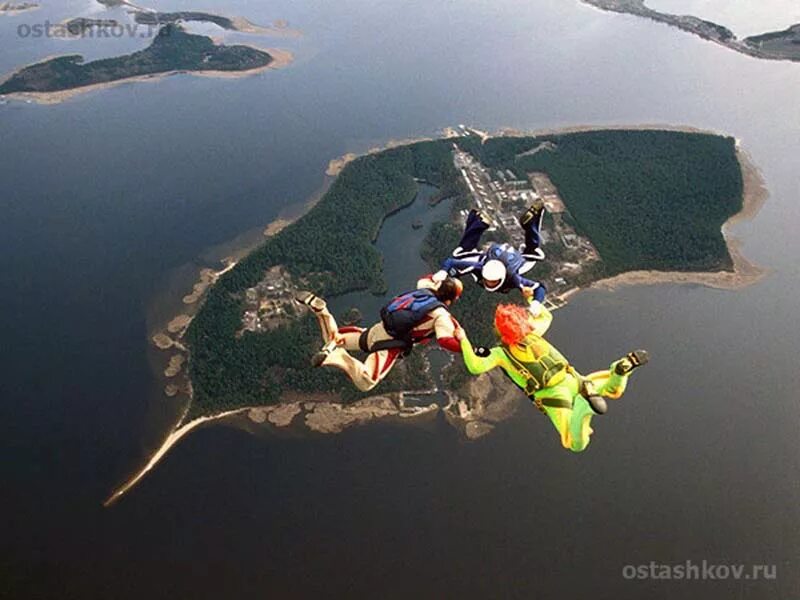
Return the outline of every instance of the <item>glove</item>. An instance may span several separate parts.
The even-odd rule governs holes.
[[[432,281],[436,283],[440,283],[444,281],[447,277],[448,275],[447,271],[446,271],[442,269],[438,271],[432,275]]]
[[[533,300],[529,305],[528,309],[532,316],[535,318],[540,316],[542,311],[542,305],[539,301]]]

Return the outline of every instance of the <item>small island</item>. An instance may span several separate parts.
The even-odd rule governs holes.
[[[0,14],[13,15],[38,9],[40,5],[36,3],[28,2],[14,3],[8,2],[0,3]]]
[[[300,33],[288,28],[288,24],[281,19],[268,26],[256,25],[245,18],[236,16],[228,17],[200,11],[161,12],[135,4],[127,0],[95,0],[109,9],[122,6],[129,7],[133,18],[136,23],[154,26],[183,22],[204,22],[216,24],[223,29],[245,33],[296,36]]]
[[[45,95],[84,89],[142,78],[184,72],[207,73],[251,73],[265,68],[273,64],[273,56],[268,52],[245,45],[217,45],[209,37],[187,33],[178,25],[170,24],[161,28],[149,47],[132,54],[84,63],[81,55],[68,55],[54,58],[22,68],[0,84],[0,95],[17,94]]]
[[[419,348],[399,364],[375,392],[357,392],[338,371],[310,368],[309,357],[321,345],[316,321],[291,299],[298,289],[311,289],[329,299],[358,290],[381,294],[397,289],[383,278],[383,258],[374,245],[385,218],[413,203],[422,186],[435,186],[435,196],[450,202],[450,219],[430,225],[419,252],[432,272],[457,244],[467,208],[481,206],[498,225],[493,237],[517,244],[520,234],[516,217],[535,196],[543,200],[548,210],[544,225],[546,260],[536,265],[535,276],[547,285],[551,302],[562,303],[583,287],[629,283],[686,282],[733,288],[754,282],[761,274],[737,253],[724,234],[725,225],[739,216],[752,215],[765,195],[759,177],[731,137],[685,130],[645,129],[608,129],[496,136],[465,127],[445,138],[414,142],[339,162],[341,172],[321,199],[302,217],[280,229],[240,261],[202,275],[203,302],[193,296],[185,311],[152,339],[168,355],[166,395],[184,397],[187,403],[177,426],[143,468],[108,498],[111,503],[138,482],[176,442],[196,427],[240,415],[253,422],[284,428],[297,421],[313,431],[330,433],[379,418],[414,419],[440,412],[470,439],[487,434],[525,399],[497,373],[470,378],[459,360],[452,361],[436,381],[426,353]],[[493,345],[492,314],[497,303],[514,298],[486,293],[467,281],[465,293],[452,310],[461,323],[469,323],[470,338],[477,344]],[[437,392],[447,397],[447,406],[408,400]],[[349,309],[336,317],[352,321],[362,316]],[[378,315],[363,315],[370,324]]]
[[[199,22],[212,23],[224,29],[244,33],[267,34],[283,33],[294,34],[287,29],[275,26],[268,27],[257,25],[242,17],[228,17],[209,13],[194,11],[185,11],[168,13],[164,12],[144,11],[140,10],[134,13],[134,19],[137,23],[152,26],[183,22]]]
[[[645,0],[580,0],[585,3],[603,10],[634,15],[670,25],[749,56],[770,60],[781,60],[800,61],[800,24],[795,24],[785,30],[766,33],[741,39],[737,38],[731,30],[719,24],[690,15],[675,15],[654,10],[646,6]]]

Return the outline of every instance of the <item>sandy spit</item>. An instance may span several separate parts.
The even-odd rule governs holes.
[[[135,485],[156,465],[165,454],[187,434],[201,425],[250,410],[249,408],[241,408],[205,417],[201,417],[193,420],[173,430],[160,447],[149,459],[147,463],[128,480],[121,486],[115,490],[103,504],[106,507],[110,506]]]

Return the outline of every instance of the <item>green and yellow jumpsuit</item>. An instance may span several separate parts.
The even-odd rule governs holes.
[[[563,446],[575,452],[583,451],[588,445],[593,431],[590,424],[594,411],[581,393],[582,385],[589,393],[616,400],[624,393],[629,375],[620,375],[615,372],[616,360],[608,370],[595,372],[587,376],[582,376],[570,365],[565,357],[543,337],[552,322],[552,314],[542,306],[540,315],[528,317],[535,330],[521,342],[510,346],[502,344],[491,349],[488,356],[482,357],[476,355],[468,339],[461,340],[462,353],[465,364],[470,373],[479,375],[499,366],[519,388],[520,387],[541,411],[548,416],[558,432]]]

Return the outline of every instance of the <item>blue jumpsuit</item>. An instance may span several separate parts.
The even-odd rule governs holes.
[[[547,289],[539,282],[522,276],[545,256],[539,247],[540,243],[539,224],[532,220],[525,228],[525,246],[521,252],[507,244],[492,243],[485,251],[477,250],[481,235],[490,227],[478,215],[473,209],[469,214],[464,233],[458,246],[443,263],[442,267],[451,277],[460,277],[469,273],[483,287],[482,269],[489,260],[500,260],[506,267],[508,275],[497,292],[507,293],[511,290],[525,287],[534,288],[534,299],[543,303]]]

